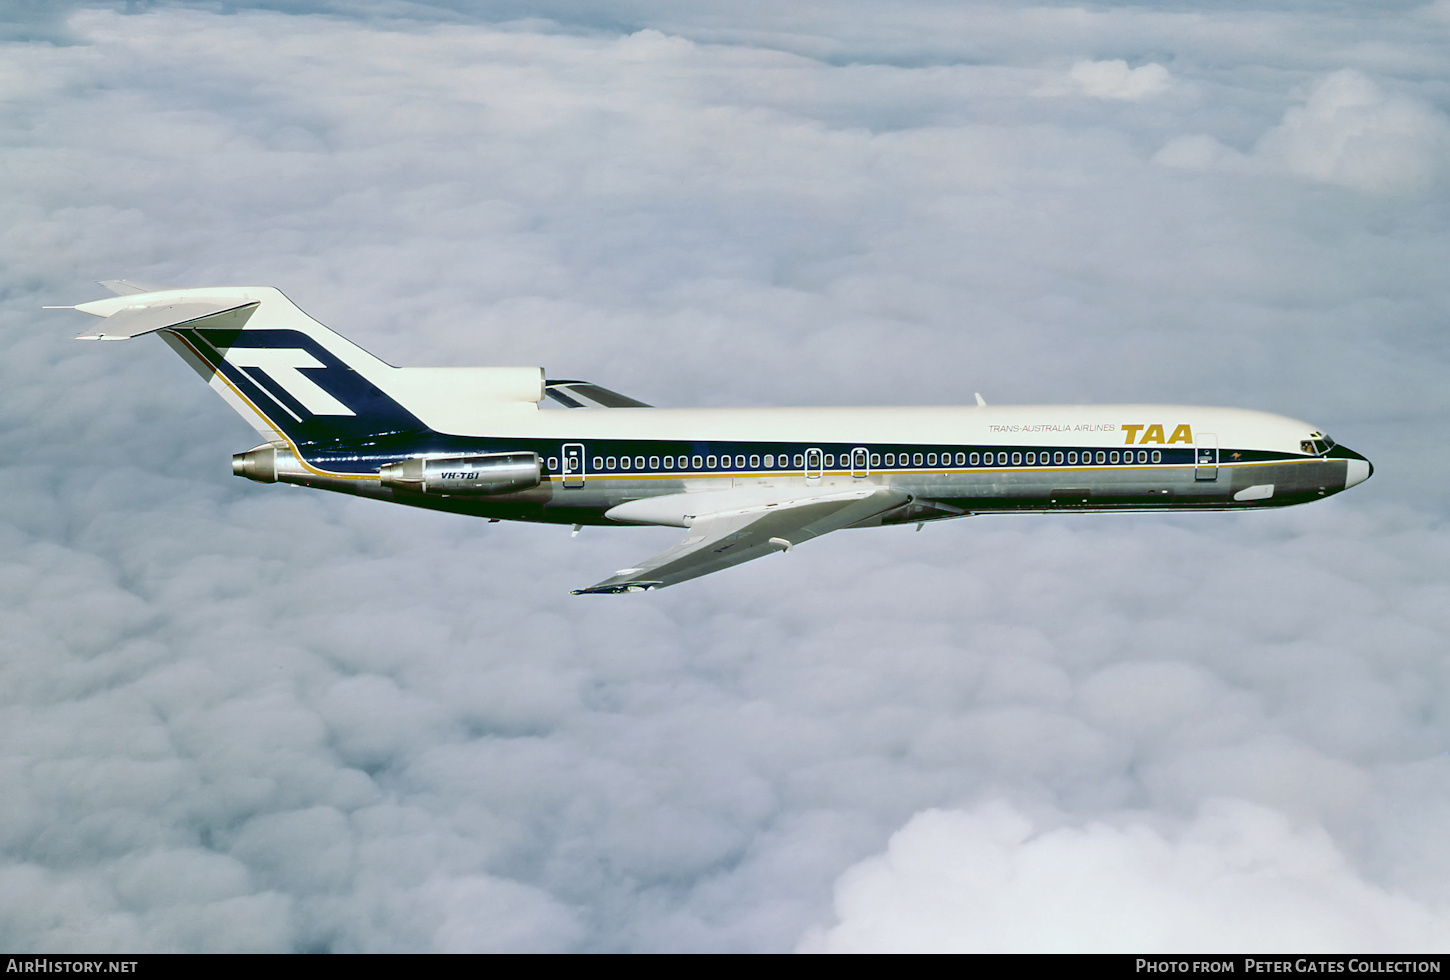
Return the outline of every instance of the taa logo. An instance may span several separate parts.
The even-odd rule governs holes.
[[[1165,428],[1162,424],[1139,425],[1122,425],[1121,429],[1126,433],[1125,445],[1139,445],[1153,443],[1160,444],[1171,444],[1180,443],[1193,445],[1193,438],[1190,426],[1186,424],[1178,425],[1165,441]],[[1138,438],[1140,431],[1142,436]]]

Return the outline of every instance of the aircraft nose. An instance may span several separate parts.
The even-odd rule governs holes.
[[[1368,459],[1358,453],[1341,446],[1336,446],[1330,455],[1347,459],[1347,466],[1345,488],[1347,489],[1365,481],[1373,474],[1373,465]]]

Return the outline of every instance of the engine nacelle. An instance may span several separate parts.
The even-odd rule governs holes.
[[[232,474],[263,483],[274,483],[280,481],[295,482],[288,477],[302,477],[307,475],[289,448],[279,448],[272,444],[264,444],[246,452],[232,455]]]
[[[399,490],[442,495],[493,495],[517,492],[538,486],[543,480],[542,462],[538,454],[531,452],[516,452],[435,458],[414,458],[382,466],[379,473],[382,485]]]

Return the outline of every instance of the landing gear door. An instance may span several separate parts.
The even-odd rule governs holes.
[[[580,488],[585,485],[585,450],[583,444],[564,444],[562,448],[562,484],[565,489]]]
[[[1216,434],[1199,433],[1196,437],[1195,448],[1195,480],[1201,482],[1217,481],[1218,473],[1219,452]]]

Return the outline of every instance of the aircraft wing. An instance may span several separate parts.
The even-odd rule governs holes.
[[[684,541],[637,567],[620,570],[615,576],[572,594],[605,594],[645,591],[673,585],[779,551],[788,551],[801,542],[872,518],[910,502],[912,496],[898,488],[874,487],[761,502],[742,508],[721,500],[726,509],[685,516],[688,532]],[[677,495],[682,498],[717,496],[704,493]],[[657,497],[649,502],[653,510],[665,501]]]

